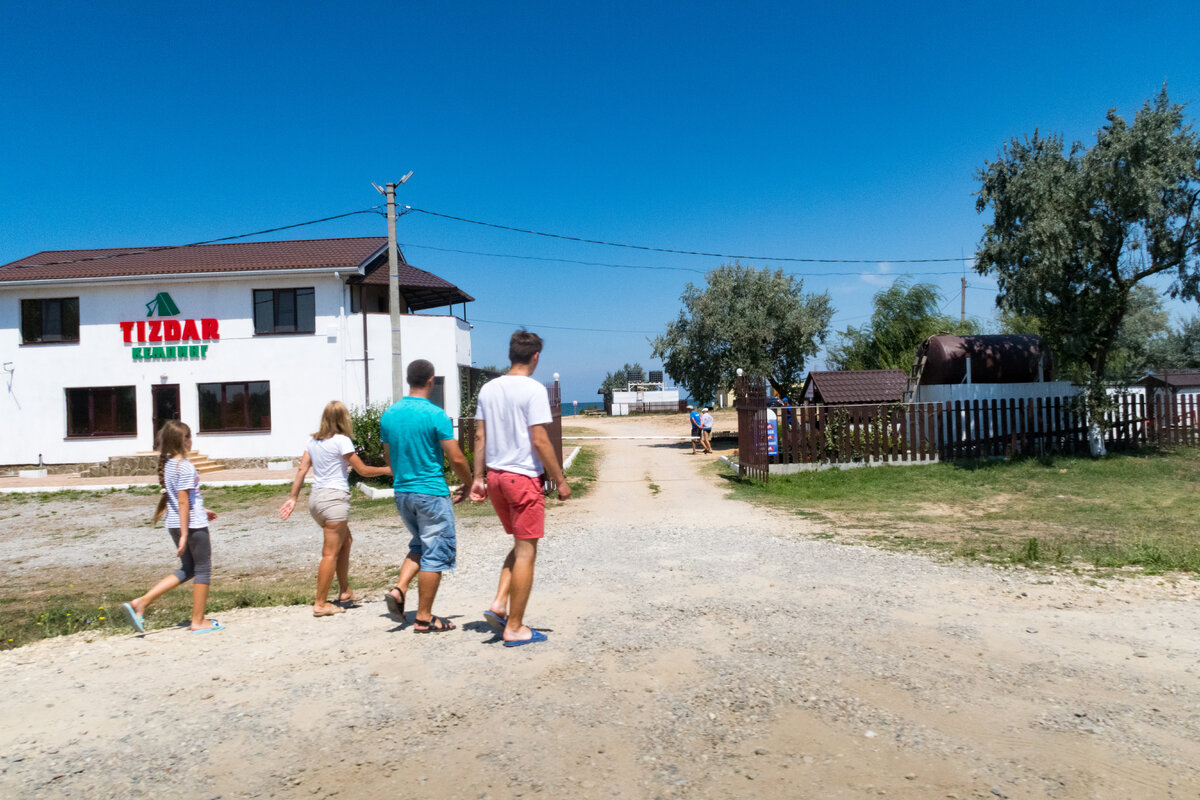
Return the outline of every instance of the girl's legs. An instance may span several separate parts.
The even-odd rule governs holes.
[[[193,608],[190,629],[195,630],[213,627],[212,622],[206,618],[205,611],[207,599],[209,592],[209,585],[202,583],[193,583]]]
[[[337,557],[336,566],[336,574],[339,586],[338,602],[345,602],[355,600],[355,595],[350,589],[348,577],[350,552],[353,539],[347,521],[341,523],[342,538]]]
[[[313,608],[314,615],[321,616],[344,613],[343,609],[328,603],[328,593],[332,584],[342,546],[343,531],[348,537],[349,531],[347,521],[329,521],[323,527],[324,540],[317,578],[317,592]]]
[[[153,602],[168,591],[180,585],[181,581],[176,575],[172,574],[163,578],[151,588],[148,592],[141,596],[130,601],[130,604],[139,616],[144,616],[147,608]]]

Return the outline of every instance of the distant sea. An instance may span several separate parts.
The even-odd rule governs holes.
[[[561,412],[562,416],[571,416],[580,413],[584,408],[599,409],[604,409],[604,402],[594,401],[588,402],[580,402],[576,405],[571,402],[561,402]]]
[[[580,413],[584,408],[597,409],[603,409],[604,405],[602,401],[591,401],[589,402],[579,402],[576,406],[571,402],[563,402],[561,405],[561,412],[562,416],[571,416]],[[691,403],[692,401],[689,397],[686,402]]]

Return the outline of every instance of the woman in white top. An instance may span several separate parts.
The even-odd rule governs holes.
[[[353,604],[358,598],[349,587],[348,572],[352,537],[349,529],[350,495],[348,476],[350,467],[361,476],[370,477],[392,474],[391,466],[379,467],[366,466],[357,454],[352,441],[353,427],[348,408],[340,401],[332,401],[325,406],[318,431],[308,441],[288,498],[280,509],[280,519],[287,519],[293,511],[306,475],[311,467],[314,478],[309,500],[309,513],[322,528],[324,536],[322,554],[317,577],[317,593],[313,608],[314,617],[323,617],[343,613],[345,609],[327,602],[335,571],[339,584],[337,603]]]

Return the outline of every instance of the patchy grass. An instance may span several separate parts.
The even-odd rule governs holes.
[[[22,587],[0,587],[0,649],[9,649],[50,637],[92,631],[102,634],[132,633],[120,604],[141,594],[164,574],[135,567],[60,579],[47,575]],[[270,574],[231,569],[214,582],[206,609],[212,617],[232,608],[312,605],[315,586],[315,558],[313,569]],[[265,516],[273,515],[288,496],[289,486],[205,487],[205,505],[219,513],[244,508]],[[191,614],[192,586],[187,584],[164,595],[147,613],[147,625],[150,630],[186,626]],[[0,508],[58,501],[69,503],[93,503],[97,493],[74,491],[23,495],[0,495]],[[356,562],[351,577],[355,589],[373,591],[390,587],[400,565],[374,567]],[[371,500],[356,490],[351,497],[352,520],[382,519],[397,520],[393,500]],[[596,478],[596,453],[586,448],[580,452],[569,471],[574,497],[585,495]],[[466,502],[455,506],[455,515],[461,518],[495,516],[491,504]],[[138,489],[113,493],[152,496],[157,490]],[[310,489],[302,489],[298,513],[306,513],[303,508]],[[94,531],[84,529],[70,535],[76,538],[94,535]],[[147,521],[153,507],[147,503]]]
[[[580,426],[576,426],[564,425],[562,428],[562,436],[565,438],[580,436],[591,436],[596,435],[596,432],[592,429]]]
[[[1200,573],[1200,540],[1196,535],[1196,498],[1200,496],[1200,450],[1190,448],[1171,451],[1111,455],[1102,459],[1067,457],[825,471],[773,477],[766,486],[727,475],[739,498],[792,510],[837,531],[839,535],[891,547],[932,550],[958,556],[1036,566],[1046,564],[1087,564],[1101,568],[1139,567],[1148,572],[1181,571]]]
[[[566,473],[570,481],[572,490],[572,500],[585,496],[591,489],[597,477],[597,456],[596,449],[591,447],[582,447]]]
[[[121,607],[122,603],[144,593],[162,574],[123,577],[122,583],[102,587],[99,582],[93,586],[76,583],[42,586],[21,596],[0,598],[0,650],[9,649],[50,637],[90,631],[106,634],[134,633]],[[313,603],[316,577],[314,569],[265,576],[230,572],[212,585],[206,609],[208,616],[218,616],[221,612],[237,608],[288,606],[309,606]],[[150,608],[146,616],[147,630],[186,627],[191,616],[192,584],[188,583],[167,593]],[[355,563],[351,585],[358,590],[376,591],[391,586],[400,565],[373,568]],[[330,598],[336,597],[336,582],[331,589]]]

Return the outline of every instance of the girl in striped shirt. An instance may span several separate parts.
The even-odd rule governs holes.
[[[193,578],[193,608],[190,628],[192,633],[197,634],[222,630],[224,626],[216,620],[206,618],[205,611],[211,575],[211,548],[207,522],[217,519],[217,514],[205,509],[199,486],[199,474],[187,459],[192,446],[190,427],[179,421],[167,421],[160,431],[159,475],[162,492],[152,525],[165,515],[166,527],[174,542],[181,561],[181,567],[155,584],[146,594],[123,604],[123,609],[134,629],[145,633],[144,615],[147,607],[162,594]]]

